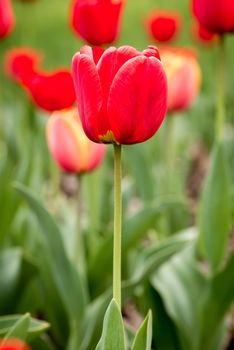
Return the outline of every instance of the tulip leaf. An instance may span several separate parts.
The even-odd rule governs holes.
[[[227,313],[234,299],[234,281],[233,277],[234,265],[234,255],[233,253],[223,271],[220,272],[212,279],[203,299],[203,306],[200,321],[199,323],[201,327],[200,346],[201,350],[205,348],[209,349],[209,345],[211,341],[214,334],[220,334],[222,331],[223,323],[225,314]]]
[[[83,320],[83,316],[85,311],[86,299],[86,293],[81,277],[78,272],[69,260],[66,254],[60,231],[54,220],[47,210],[43,207],[36,197],[24,186],[17,184],[15,187],[26,200],[31,209],[37,217],[39,225],[41,229],[42,237],[41,237],[44,242],[43,248],[46,260],[48,264],[47,269],[50,268],[51,277],[53,278],[69,316],[70,324],[71,328],[76,324],[78,335],[78,330],[81,329],[81,324]]]
[[[9,329],[9,330],[5,336],[3,342],[4,344],[4,341],[10,338],[18,338],[22,340],[25,340],[27,336],[28,328],[29,330],[30,318],[30,314],[26,314],[20,317],[13,327]]]
[[[132,346],[131,350],[151,350],[152,336],[152,313],[150,310],[147,316],[143,322],[136,335]]]
[[[155,273],[151,276],[151,283],[161,297],[170,319],[174,322],[179,333],[180,346],[179,349],[184,350],[190,349],[193,350],[197,350],[197,345],[199,337],[199,313],[203,297],[207,289],[208,281],[199,270],[196,263],[195,254],[195,243],[189,245],[179,253],[175,255],[168,261]]]
[[[106,312],[104,319],[103,326],[103,330],[101,338],[96,348],[96,350],[124,350],[126,349],[125,344],[125,340],[124,327],[122,317],[119,306],[117,304],[113,298]]]
[[[223,145],[220,143],[215,146],[212,157],[210,170],[206,179],[203,192],[199,218],[199,226],[205,255],[208,260],[211,267],[214,273],[219,268],[224,256],[231,225],[231,198],[230,194],[231,190],[231,186],[227,162],[225,157]]]
[[[32,318],[29,317],[29,314],[25,314],[27,315],[18,315],[0,316],[0,338],[5,336],[6,338],[10,333],[11,337],[13,335],[18,337],[20,336],[16,334],[17,331],[18,333],[21,328],[22,324],[27,326],[28,318],[29,318],[29,323],[27,328],[27,332],[30,338],[33,338],[46,331],[49,327],[49,323]]]

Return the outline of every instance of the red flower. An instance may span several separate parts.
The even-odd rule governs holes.
[[[234,32],[234,0],[192,0],[192,4],[193,12],[196,17],[202,26],[205,27],[208,31],[219,34],[222,34],[226,32]]]
[[[196,22],[194,26],[192,28],[195,38],[199,41],[206,44],[210,43],[215,42],[217,38],[216,34],[212,33],[202,26],[201,26],[199,22]]]
[[[0,0],[0,38],[4,38],[13,30],[15,23],[14,16],[11,3],[11,0]]]
[[[90,44],[98,46],[105,44],[111,44],[116,40],[119,33],[120,19],[122,10],[125,0],[73,0],[71,11],[71,23],[73,28],[78,35]]]
[[[29,48],[20,48],[18,49],[13,49],[8,51],[5,58],[5,70],[8,75],[20,83],[29,93],[36,105],[40,108],[50,112],[69,108],[75,103],[75,95],[74,86],[71,74],[67,69],[61,69],[51,72],[47,72],[40,68],[41,56],[37,52]],[[96,56],[101,55],[99,49],[95,50]]]
[[[151,14],[146,21],[146,24],[148,32],[149,32],[153,39],[161,43],[163,43],[171,41],[175,38],[178,33],[180,26],[181,21],[180,16],[178,13],[172,12],[168,12],[156,11]]]
[[[26,84],[32,77],[36,72],[41,61],[41,55],[36,51],[30,48],[15,48],[10,50],[6,53],[5,60],[5,71],[12,79],[16,80],[21,83]]]
[[[74,104],[75,100],[75,95],[74,86],[71,74],[68,70],[61,69],[50,73],[40,71],[32,77],[32,79],[27,82],[27,87],[31,95],[33,100],[38,107],[45,110],[49,112],[65,109],[70,107]]]
[[[75,173],[79,173],[90,172],[100,165],[105,155],[105,145],[94,143],[87,138],[84,132],[76,109],[73,108],[69,110],[58,112],[54,112],[48,121],[47,128],[47,141],[50,152],[57,164],[65,171]]]
[[[30,350],[28,346],[20,340],[18,339],[10,339],[5,341],[4,341],[1,343],[0,341],[0,350]]]
[[[161,54],[162,62],[165,69],[168,81],[168,111],[173,112],[189,108],[198,94],[201,82],[201,72],[194,53],[186,49],[182,49],[169,48],[161,50]]]
[[[106,50],[101,57],[96,66],[92,54],[86,53],[77,53],[73,59],[73,77],[77,94],[78,106],[83,127],[86,134],[92,141],[97,142],[125,144],[132,144],[145,141],[153,136],[160,126],[165,116],[167,101],[167,89],[166,76],[159,58],[158,50],[152,46],[141,53],[134,48],[129,46],[123,46],[117,49],[112,47]]]

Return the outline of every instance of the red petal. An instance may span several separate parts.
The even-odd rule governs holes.
[[[97,66],[98,71],[102,87],[103,97],[103,106],[101,114],[99,120],[99,131],[100,135],[104,135],[110,129],[110,125],[108,121],[107,114],[107,103],[109,95],[110,87],[116,74],[125,62],[132,58],[141,55],[138,51],[132,47],[128,46],[123,46],[118,49],[111,47],[105,51],[100,60]]]
[[[82,54],[86,54],[92,58],[94,60],[95,64],[97,64],[102,55],[105,51],[105,49],[101,47],[93,47],[93,48],[87,45],[85,45],[80,49],[80,53]]]
[[[153,57],[148,58],[143,56],[132,59],[125,63],[119,71],[116,76],[111,87],[108,103],[108,114],[111,121],[111,129],[117,141],[122,144],[129,144],[142,142],[153,136],[160,126],[165,116],[167,105],[167,87],[166,76],[162,66],[159,60]]]
[[[55,72],[49,73],[44,73],[40,72],[36,75],[32,75],[32,80],[28,79],[27,84],[28,89],[29,89],[35,103],[41,108],[47,111],[52,112],[50,111],[60,110],[71,107],[75,101],[75,94],[73,80],[70,72],[65,70],[60,70]]]
[[[97,124],[98,116],[102,106],[102,93],[100,79],[95,64],[91,58],[87,55],[78,53],[74,56],[72,66],[73,76],[78,104],[79,112],[83,127],[86,134],[89,138],[95,142],[99,142],[98,134],[98,126]]]

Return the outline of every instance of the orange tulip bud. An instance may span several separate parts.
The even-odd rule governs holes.
[[[171,112],[182,110],[189,108],[197,96],[200,88],[201,82],[201,73],[199,65],[197,61],[196,56],[191,50],[171,48],[167,48],[160,51],[162,63],[166,72],[168,83],[168,111]]]
[[[89,140],[86,136],[84,132],[78,115],[77,108],[72,108],[72,109],[54,112],[48,121],[47,128],[47,140],[49,151],[56,162],[64,171],[74,173],[82,173],[92,171],[101,164],[105,154],[105,145],[101,144],[97,144]]]

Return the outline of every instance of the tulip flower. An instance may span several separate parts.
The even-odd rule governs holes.
[[[5,70],[7,75],[13,79],[23,84],[23,85],[28,83],[36,73],[39,68],[39,65],[41,61],[41,55],[37,51],[30,48],[23,47],[21,48],[16,48],[8,50],[5,57]]]
[[[216,42],[217,36],[217,35],[209,31],[205,28],[198,22],[196,22],[192,29],[195,37],[200,42],[208,44],[209,43]]]
[[[155,11],[147,18],[146,23],[146,27],[149,33],[153,39],[160,43],[167,43],[173,40],[177,35],[179,31],[181,22],[180,16],[178,13],[174,12],[169,12]]]
[[[56,71],[47,73],[47,72],[38,71],[32,78],[32,79],[27,82],[27,87],[35,104],[40,108],[46,111],[51,112],[64,109],[69,108],[74,104],[75,100],[75,95],[74,86],[71,74],[67,69],[61,69]]]
[[[113,43],[117,39],[119,32],[120,27],[121,15],[123,7],[125,0],[73,0],[71,10],[71,23],[72,27],[79,36],[90,44],[95,46],[99,46],[105,44],[109,44]]]
[[[13,30],[15,23],[14,15],[13,12],[12,7],[11,0],[0,0],[0,38],[4,38],[9,35],[12,30]]]
[[[82,50],[73,57],[73,77],[77,96],[79,112],[84,130],[87,136],[93,141],[99,143],[132,144],[145,141],[153,136],[160,126],[165,116],[167,104],[167,85],[165,72],[159,58],[158,50],[151,45],[147,50],[140,52],[134,48],[129,46],[123,46],[117,49],[112,47],[104,52],[97,64],[95,64],[92,53],[87,50],[84,54]]]
[[[47,128],[47,139],[48,147],[52,156],[61,169],[67,172],[78,173],[90,172],[100,165],[105,155],[105,146],[102,144],[98,144],[94,143],[87,138],[83,130],[76,108],[64,111],[54,112],[48,121]]]
[[[0,340],[0,350],[30,350],[28,346],[25,343],[18,339],[9,339],[2,342]]]
[[[173,112],[189,108],[195,99],[199,91],[200,86],[201,82],[201,72],[196,57],[194,53],[188,50],[184,49],[177,49],[170,48],[161,50],[161,57],[163,65],[164,66],[168,81],[168,111]]]
[[[214,33],[221,34],[230,32],[234,32],[234,0],[192,0],[192,6],[193,12],[195,16],[203,27],[204,27],[209,31]]]

